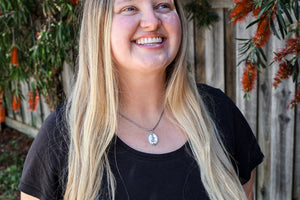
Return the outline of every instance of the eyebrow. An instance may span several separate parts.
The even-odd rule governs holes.
[[[122,4],[127,2],[131,2],[135,0],[118,0],[120,1],[115,1],[116,5]]]

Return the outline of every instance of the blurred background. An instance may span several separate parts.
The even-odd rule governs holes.
[[[300,200],[300,110],[297,104],[300,100],[299,73],[300,40],[299,1],[227,0],[180,0],[185,7],[186,14],[189,19],[188,34],[188,61],[190,69],[199,83],[205,83],[221,89],[236,103],[247,119],[260,145],[265,156],[265,161],[257,168],[255,186],[255,198],[269,200]],[[0,0],[0,140],[0,199],[19,199],[19,193],[17,187],[20,179],[23,163],[29,147],[46,117],[54,110],[57,105],[63,103],[69,92],[76,72],[78,48],[77,44],[82,2],[77,0]]]

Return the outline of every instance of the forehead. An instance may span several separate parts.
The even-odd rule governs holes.
[[[133,3],[148,2],[146,1],[154,3],[159,1],[166,2],[170,2],[174,3],[174,0],[114,0],[114,5],[116,5],[126,3]]]

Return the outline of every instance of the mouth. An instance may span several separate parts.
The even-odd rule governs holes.
[[[148,37],[146,38],[141,38],[137,40],[133,41],[137,44],[140,45],[145,45],[149,46],[153,45],[162,44],[164,42],[165,38],[161,37]]]

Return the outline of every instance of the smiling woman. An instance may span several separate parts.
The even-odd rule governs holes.
[[[186,59],[187,38],[185,17],[177,0],[90,0],[85,3],[80,36],[79,67],[73,93],[66,104],[58,107],[46,120],[32,146],[25,163],[21,182],[19,187],[22,192],[22,199],[63,199],[67,200],[80,199],[122,200],[126,199],[161,200],[170,199],[175,200],[218,199],[245,199],[253,180],[253,169],[262,161],[263,156],[250,128],[241,113],[229,98],[219,90],[205,85],[196,85],[195,80],[187,68]]]
[[[153,70],[160,70],[165,71],[165,69],[174,59],[178,51],[181,39],[181,26],[179,17],[174,4],[171,0],[162,2],[158,1],[153,3],[146,1],[130,1],[116,0],[115,3],[114,10],[111,33],[111,45],[113,57],[113,61],[116,63],[117,69],[121,71],[131,71],[131,77],[133,72],[143,72],[147,73]]]

